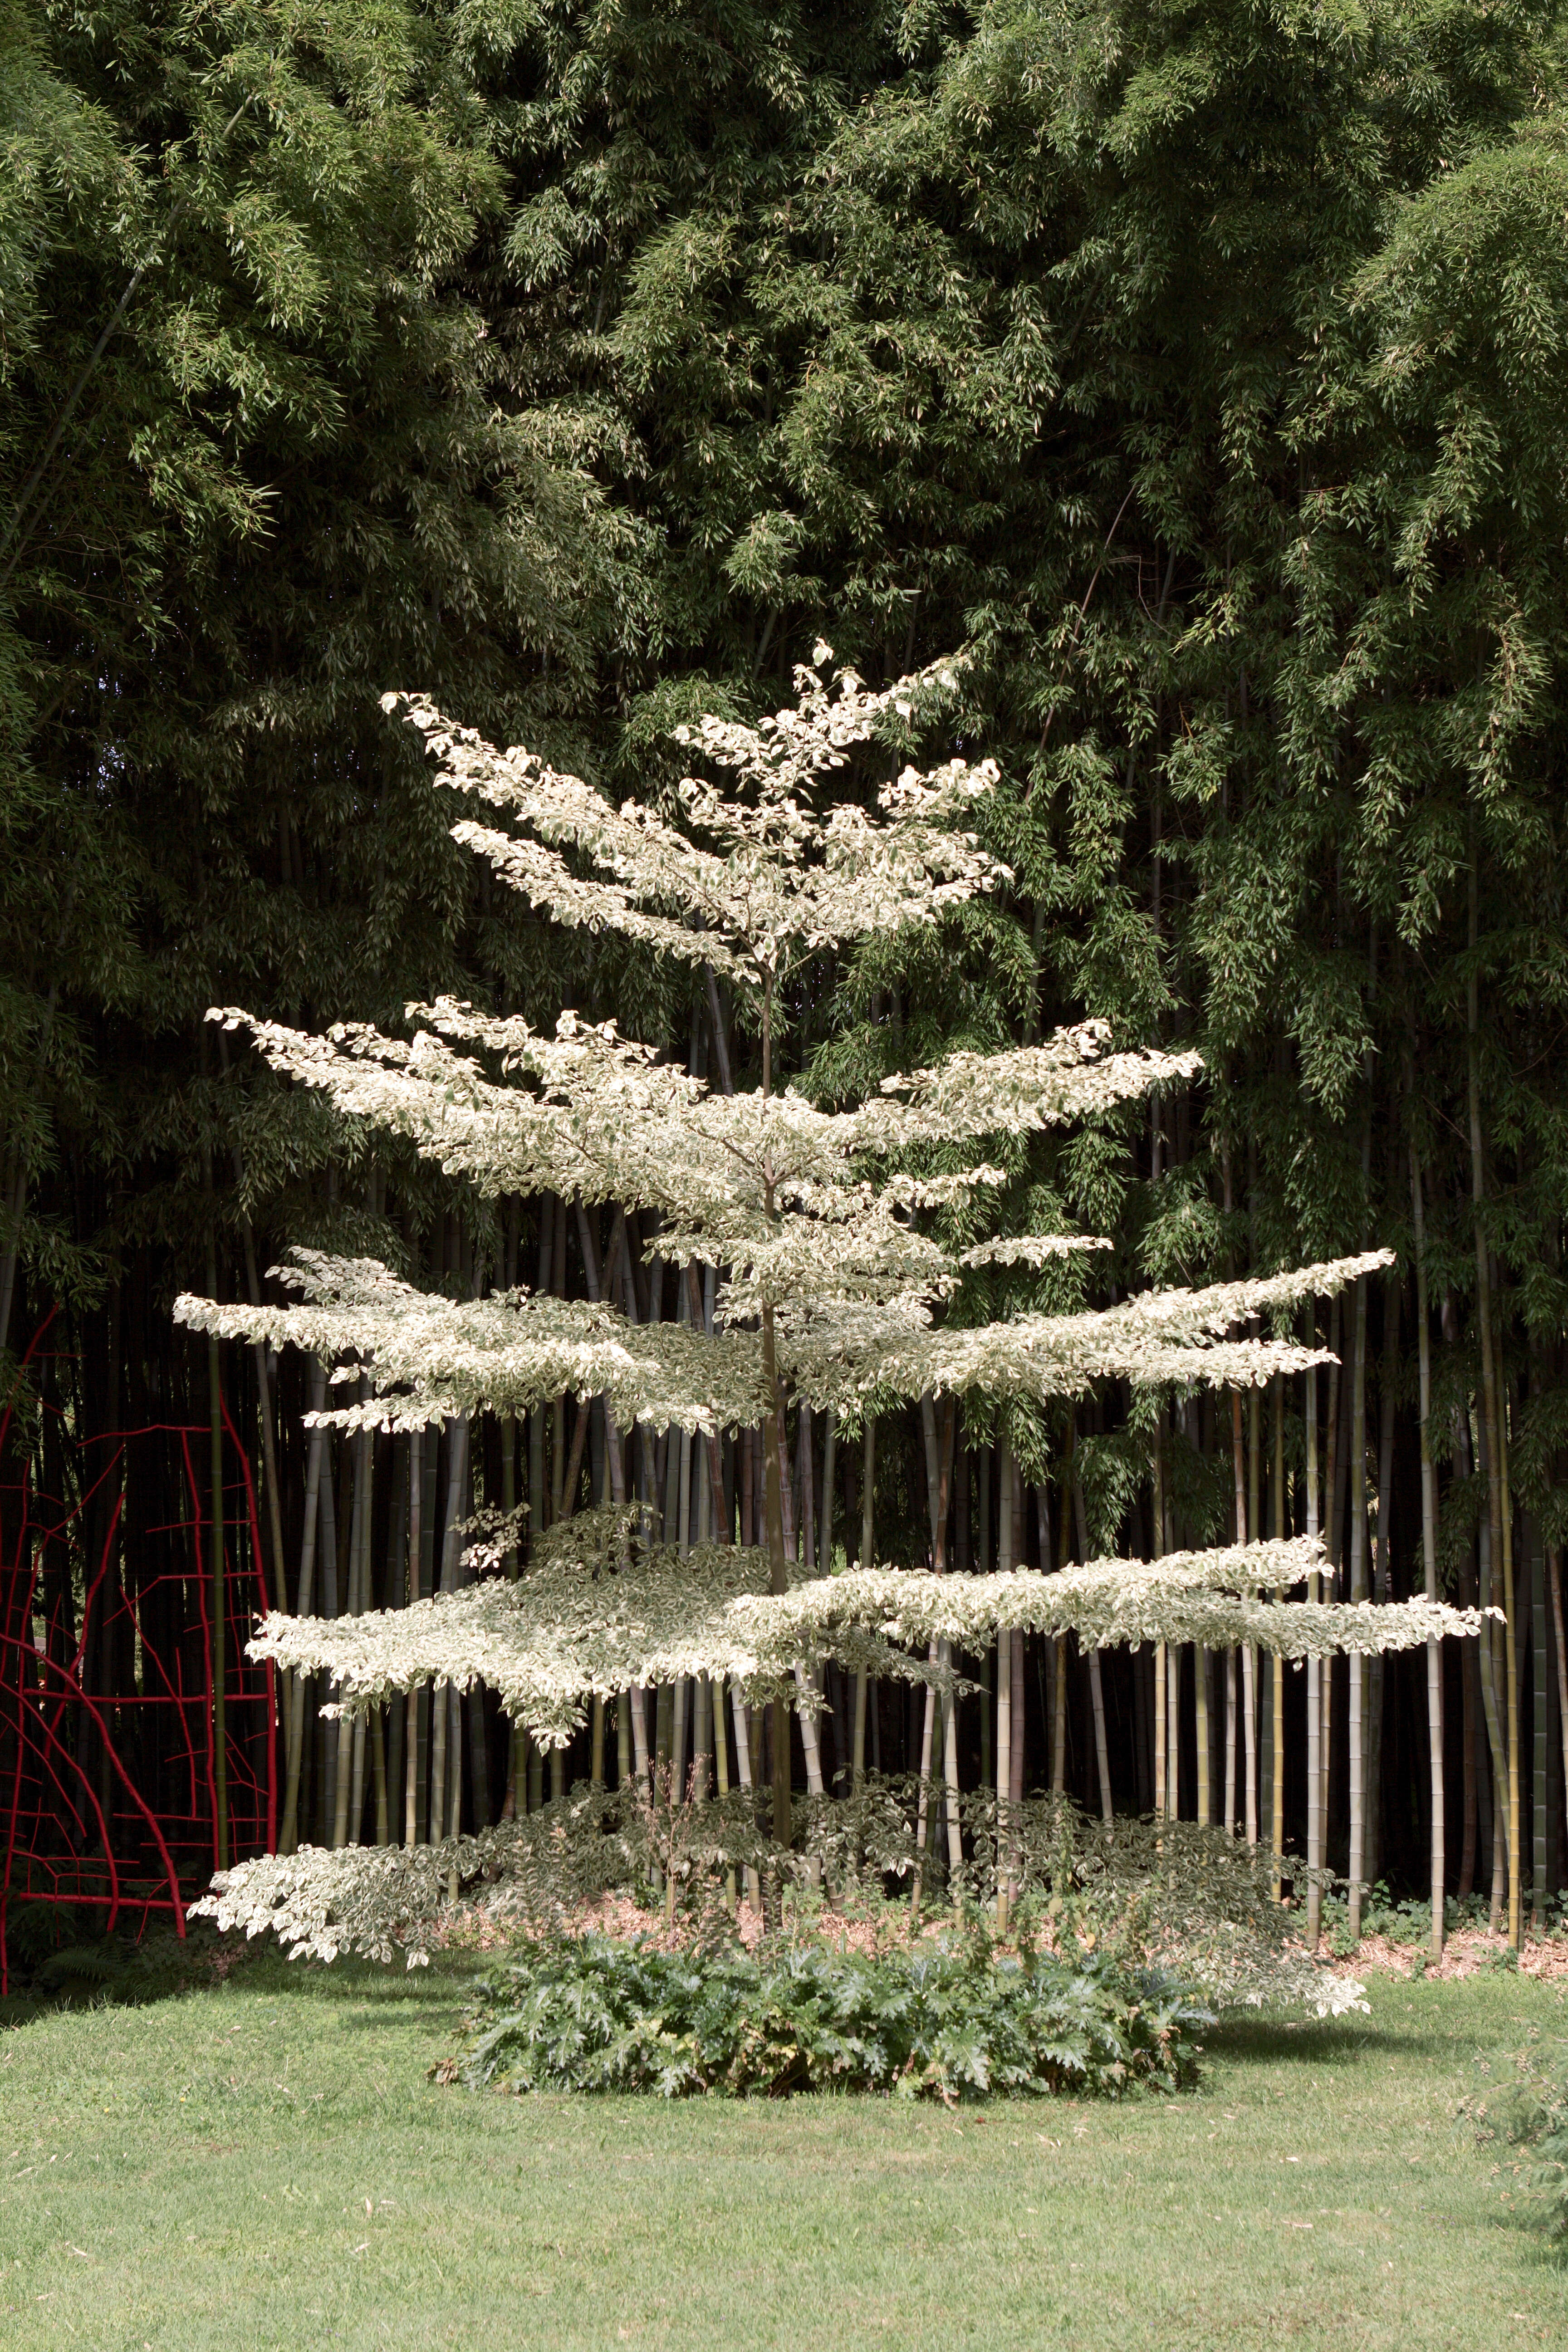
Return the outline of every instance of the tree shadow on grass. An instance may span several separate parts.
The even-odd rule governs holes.
[[[399,1960],[387,1964],[359,1958],[290,1961],[276,1947],[245,1962],[232,1973],[235,1989],[261,1998],[301,2000],[337,2006],[350,2004],[373,2010],[426,2008],[447,2011],[464,2000],[483,1969],[474,1954],[435,1956],[430,1967],[408,1969]]]
[[[1415,2057],[1434,2057],[1454,2051],[1453,2035],[1418,2027],[1390,2030],[1363,2017],[1300,2021],[1257,2017],[1226,2017],[1205,2037],[1205,2055],[1257,2063],[1347,2066],[1367,2053],[1407,2054]]]

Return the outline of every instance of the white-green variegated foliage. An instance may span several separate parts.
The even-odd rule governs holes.
[[[548,1531],[521,1580],[485,1577],[464,1591],[393,1610],[331,1621],[268,1615],[251,1647],[286,1669],[332,1675],[339,1697],[327,1713],[353,1713],[437,1679],[463,1687],[482,1680],[542,1746],[563,1745],[584,1724],[587,1700],[701,1675],[732,1681],[747,1701],[771,1700],[825,1655],[880,1675],[926,1678],[936,1643],[967,1654],[982,1652],[999,1628],[1053,1636],[1074,1631],[1091,1646],[1166,1640],[1222,1648],[1249,1642],[1292,1658],[1405,1648],[1478,1621],[1423,1598],[1385,1605],[1286,1601],[1262,1596],[1295,1588],[1327,1563],[1320,1543],[1306,1538],[1172,1554],[1152,1564],[1102,1559],[1047,1575],[1029,1569],[964,1577],[896,1567],[855,1569],[826,1578],[800,1575],[784,1594],[769,1591],[769,1559],[760,1548],[643,1544],[635,1508],[581,1514]],[[498,1562],[518,1530],[501,1520],[468,1557],[479,1568]]]
[[[956,1392],[1037,1406],[1110,1375],[1140,1386],[1254,1385],[1321,1360],[1320,1352],[1255,1328],[1388,1261],[1376,1253],[1252,1281],[1141,1294],[1098,1313],[1020,1313],[969,1328],[944,1313],[967,1269],[1104,1245],[1079,1234],[945,1246],[942,1213],[960,1209],[970,1233],[1003,1179],[984,1148],[1110,1108],[1196,1068],[1192,1053],[1116,1052],[1100,1024],[995,1055],[965,1052],[892,1079],[853,1108],[826,1111],[773,1076],[779,987],[804,958],[910,925],[936,925],[954,905],[1009,878],[965,824],[997,780],[991,763],[959,757],[884,785],[875,809],[831,803],[824,787],[858,747],[932,724],[953,677],[947,665],[875,694],[818,664],[797,673],[797,705],[752,727],[710,719],[686,740],[730,785],[688,778],[674,818],[603,795],[521,751],[499,751],[417,700],[399,706],[426,736],[438,782],[482,808],[453,831],[556,921],[623,932],[722,975],[763,1032],[763,1086],[752,1093],[720,1092],[615,1030],[563,1014],[553,1037],[451,1001],[408,1007],[408,1038],[354,1024],[310,1036],[229,1010],[275,1067],[493,1196],[548,1193],[653,1213],[663,1260],[717,1269],[715,1329],[630,1320],[614,1306],[508,1293],[463,1302],[415,1291],[379,1265],[300,1254],[282,1275],[299,1303],[267,1309],[182,1297],[176,1313],[196,1328],[300,1347],[331,1364],[343,1398],[324,1418],[403,1429],[481,1410],[522,1412],[566,1391],[604,1398],[612,1422],[707,1431],[776,1420],[790,1395],[855,1415],[870,1401]],[[856,1661],[981,1647],[999,1625],[1115,1641],[1257,1642],[1294,1655],[1411,1645],[1473,1621],[1424,1601],[1373,1611],[1260,1600],[1308,1571],[1301,1545],[972,1579],[939,1578],[901,1566],[791,1582],[770,1447],[766,1551],[715,1548],[684,1556],[588,1525],[522,1575],[397,1612],[326,1622],[268,1618],[254,1648],[286,1665],[329,1673],[352,1708],[426,1680],[487,1681],[542,1742],[564,1740],[590,1696],[696,1673],[730,1675],[758,1695],[827,1654]]]

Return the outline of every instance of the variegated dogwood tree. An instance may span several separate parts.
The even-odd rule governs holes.
[[[997,772],[960,751],[934,768],[907,765],[866,804],[831,797],[831,782],[863,745],[918,741],[953,689],[952,664],[871,692],[819,646],[791,706],[752,726],[711,717],[678,737],[694,761],[671,813],[605,795],[521,749],[498,750],[416,697],[386,701],[425,737],[437,782],[471,804],[452,832],[556,922],[622,934],[722,980],[761,1034],[761,1086],[721,1091],[616,1028],[563,1013],[552,1035],[452,1000],[409,1006],[406,1037],[353,1024],[313,1036],[228,1008],[210,1017],[248,1030],[271,1066],[493,1197],[549,1194],[649,1215],[664,1263],[717,1270],[713,1322],[638,1322],[607,1297],[576,1302],[513,1289],[464,1301],[416,1289],[378,1263],[299,1251],[279,1275],[297,1300],[278,1308],[180,1298],[184,1323],[310,1352],[346,1392],[316,1417],[341,1426],[412,1431],[449,1416],[527,1412],[566,1392],[604,1401],[613,1511],[565,1522],[519,1579],[493,1579],[401,1609],[332,1620],[268,1615],[252,1652],[335,1681],[340,1707],[359,1711],[427,1682],[491,1685],[510,1716],[545,1746],[564,1744],[595,1698],[700,1673],[773,1706],[773,1835],[790,1837],[789,1693],[826,1655],[928,1675],[1000,1633],[1076,1631],[1089,1642],[1256,1643],[1289,1656],[1411,1646],[1476,1622],[1427,1599],[1374,1607],[1272,1599],[1321,1561],[1316,1542],[1293,1540],[1044,1573],[1024,1570],[960,1579],[900,1562],[818,1578],[788,1559],[782,1469],[784,1419],[792,1398],[849,1418],[895,1398],[972,1397],[1033,1409],[1111,1376],[1142,1388],[1249,1387],[1324,1360],[1321,1351],[1255,1328],[1387,1262],[1379,1253],[1202,1289],[1152,1289],[1096,1312],[1014,1312],[974,1327],[947,1311],[968,1270],[1110,1246],[1092,1234],[1000,1235],[961,1246],[942,1236],[981,1228],[1005,1175],[984,1150],[1110,1108],[1195,1070],[1195,1055],[1119,1049],[1098,1023],[993,1054],[964,1051],[891,1078],[850,1108],[821,1108],[775,1070],[781,1004],[803,961],[943,916],[1010,879],[971,824]],[[635,1423],[703,1434],[763,1426],[763,1546],[667,1546],[626,1492],[618,1433]]]

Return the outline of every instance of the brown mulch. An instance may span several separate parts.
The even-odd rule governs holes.
[[[1425,1958],[1426,1976],[1447,1981],[1509,1964],[1505,1957],[1510,1951],[1506,1937],[1475,1929],[1463,1929],[1448,1938],[1441,1962],[1432,1963],[1425,1948],[1393,1943],[1382,1936],[1364,1936],[1353,1955],[1331,1962],[1336,1974],[1359,1978],[1372,1971],[1409,1979]],[[1516,1959],[1519,1974],[1550,1979],[1568,1978],[1568,1936],[1531,1938],[1528,1934]]]
[[[662,1911],[643,1907],[626,1895],[608,1894],[538,1918],[517,1901],[493,1895],[461,1904],[448,1916],[434,1941],[439,1948],[487,1951],[502,1949],[540,1927],[573,1935],[595,1933],[626,1941],[641,1937],[659,1950],[680,1950],[700,1938],[701,1925],[688,1913],[668,1924]],[[826,1905],[811,1913],[809,1932],[812,1938],[865,1954],[939,1933],[952,1921],[921,1921],[911,1939],[905,1911],[901,1927],[897,1913],[883,1913],[878,1921],[841,1915]],[[763,1924],[750,1904],[740,1904],[737,1928],[740,1941],[750,1950],[762,1939]]]
[[[641,1936],[659,1950],[680,1950],[700,1938],[700,1927],[688,1913],[668,1925],[662,1911],[644,1907],[621,1893],[605,1895],[542,1920],[511,1898],[493,1895],[462,1903],[449,1915],[436,1940],[439,1948],[483,1952],[504,1949],[542,1927],[571,1934],[595,1933],[627,1942]],[[1352,1954],[1330,1959],[1333,1972],[1348,1979],[1377,1974],[1408,1979],[1426,1960],[1425,1975],[1447,1981],[1509,1964],[1507,1937],[1468,1927],[1450,1936],[1441,1961],[1433,1965],[1425,1948],[1395,1943],[1380,1935],[1365,1935]],[[843,1916],[826,1905],[811,1915],[811,1937],[862,1954],[940,1934],[951,1920],[922,1920],[910,1938],[907,1912],[883,1911],[876,1920]],[[1568,1979],[1568,1935],[1531,1938],[1528,1934],[1516,1960],[1520,1974],[1545,1979]],[[749,1904],[740,1905],[738,1925],[739,1939],[750,1950],[762,1939],[762,1923]],[[1049,1931],[1040,1937],[1041,1948],[1052,1948]]]

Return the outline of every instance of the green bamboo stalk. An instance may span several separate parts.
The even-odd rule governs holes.
[[[219,1342],[215,1335],[208,1341],[210,1511],[211,1515],[212,1669],[217,1867],[228,1868],[230,1849],[226,1745],[226,1595],[225,1560],[225,1508],[223,1477],[221,1386]],[[216,1279],[208,1295],[216,1296]]]
[[[1170,1818],[1171,1805],[1169,1784],[1169,1691],[1165,1642],[1161,1641],[1154,1647],[1154,1811],[1162,1819]],[[1163,1412],[1151,1457],[1152,1557],[1164,1556],[1164,1491],[1163,1460]]]
[[[346,1538],[340,1539],[341,1503],[347,1500],[347,1490],[342,1484],[348,1459],[348,1448],[340,1442],[335,1446],[329,1434],[324,1459],[321,1499],[321,1550],[324,1612],[331,1621],[340,1616],[346,1585]],[[318,1712],[320,1748],[316,1795],[317,1843],[330,1847],[336,1806],[336,1790],[342,1738],[341,1719],[323,1720]]]
[[[748,1710],[742,1697],[738,1682],[730,1685],[730,1702],[735,1738],[737,1775],[742,1790],[750,1792],[755,1784],[752,1753],[752,1734]],[[762,1886],[758,1873],[748,1864],[744,1881],[746,1900],[760,1919],[762,1914]]]
[[[1507,1678],[1508,1841],[1510,1869],[1509,1943],[1517,1951],[1523,1939],[1522,1890],[1521,1747],[1517,1599],[1512,1542],[1513,1513],[1509,1470],[1508,1397],[1506,1389],[1500,1396],[1498,1430],[1502,1507],[1502,1527],[1505,1662]]]
[[[1492,1579],[1501,1578],[1505,1611],[1509,1612],[1508,1641],[1512,1650],[1511,1601],[1505,1562],[1502,1415],[1494,1345],[1489,1255],[1485,1225],[1485,1167],[1480,1092],[1478,946],[1478,862],[1472,834],[1468,874],[1468,943],[1470,950],[1467,993],[1468,1089],[1473,1225],[1477,1276],[1476,1312],[1482,1379],[1482,1421],[1487,1475],[1488,1542],[1482,1551],[1482,1607],[1490,1605]],[[1482,1691],[1497,1796],[1493,1809],[1500,1811],[1501,1791],[1517,1774],[1517,1756],[1505,1751],[1503,1727],[1497,1696],[1495,1642],[1483,1632],[1480,1658]],[[1494,1837],[1494,1887],[1491,1926],[1495,1932],[1499,1912],[1500,1859],[1508,1870],[1510,1937],[1517,1947],[1514,1925],[1519,1877],[1517,1845],[1507,1847],[1508,1829],[1500,1854]]]
[[[1092,1646],[1089,1654],[1090,1690],[1102,1822],[1109,1827],[1115,1818],[1109,1758],[1108,1730],[1100,1647]],[[1081,1483],[1075,1472],[1072,1478],[1072,1498],[1079,1557],[1087,1562],[1089,1556],[1086,1510]],[[1209,1787],[1205,1761],[1201,1784],[1206,1795]],[[1207,1717],[1206,1694],[1203,1723],[1206,1733]]]
[[[291,1676],[294,1691],[289,1719],[284,1804],[279,1836],[279,1852],[288,1856],[297,1850],[305,1717],[310,1688],[310,1678],[303,1675]],[[325,1447],[325,1431],[313,1427],[309,1439],[303,1528],[296,1600],[297,1613],[304,1617],[311,1613],[320,1513],[321,1471]],[[325,1366],[312,1361],[309,1409],[318,1412],[324,1404],[326,1382]]]
[[[1237,1717],[1237,1653],[1234,1644],[1226,1651],[1226,1707],[1224,1778],[1222,1799],[1223,1826],[1227,1835],[1234,1835],[1237,1821],[1237,1781],[1240,1753]],[[1241,1400],[1239,1391],[1231,1391],[1232,1461],[1235,1534],[1237,1544],[1246,1546],[1247,1530]],[[1222,1207],[1226,1235],[1230,1234],[1234,1206],[1233,1178],[1229,1138],[1221,1138]],[[1226,1278],[1234,1276],[1234,1254],[1227,1237],[1226,1252]]]
[[[226,1744],[226,1597],[225,1562],[225,1516],[220,1344],[216,1333],[208,1336],[207,1355],[209,1439],[211,1635],[213,1729],[216,1860],[219,1870],[228,1868],[230,1851]],[[216,1235],[209,1222],[207,1247],[208,1296],[217,1297]],[[207,1164],[207,1190],[211,1192],[210,1159]]]
[[[1052,1643],[1052,1757],[1051,1785],[1054,1795],[1065,1793],[1068,1712],[1068,1649],[1065,1636],[1058,1636]],[[1057,1571],[1064,1570],[1071,1556],[1070,1513],[1073,1444],[1076,1433],[1076,1417],[1069,1409],[1068,1439],[1059,1485]],[[1047,1489],[1039,1488],[1042,1564],[1044,1568],[1047,1529],[1044,1507]]]
[[[935,1739],[936,1691],[929,1682],[924,1691],[915,1828],[915,1863],[910,1883],[910,1919],[918,1917],[922,1895],[928,1834],[931,1780]],[[927,1485],[928,1534],[934,1567],[940,1565],[937,1555],[940,1538],[938,1527],[939,1448],[933,1400],[929,1391],[919,1399]],[[928,1665],[939,1662],[939,1645],[934,1637],[928,1647]]]
[[[1195,1807],[1197,1822],[1205,1828],[1213,1821],[1212,1780],[1212,1738],[1210,1696],[1211,1653],[1204,1644],[1193,1644],[1196,1761]],[[1100,1672],[1099,1650],[1090,1652],[1091,1689],[1098,1694]],[[1097,1696],[1097,1729],[1100,1703]]]
[[[1390,1269],[1384,1285],[1384,1309],[1380,1383],[1380,1418],[1373,1599],[1381,1605],[1390,1595],[1394,1479],[1394,1411],[1402,1281],[1397,1270]],[[1366,1880],[1371,1885],[1382,1875],[1383,1741],[1385,1661],[1375,1654],[1367,1663],[1368,1681]]]
[[[716,1790],[721,1803],[730,1795],[729,1743],[725,1714],[725,1684],[721,1676],[708,1685]],[[737,1875],[732,1865],[725,1873],[725,1906],[731,1917],[736,1913],[738,1900]]]
[[[405,1696],[404,1758],[405,1780],[404,1813],[404,1843],[411,1850],[420,1840],[420,1799],[423,1788],[422,1723],[422,1693],[413,1689]],[[408,1601],[412,1602],[422,1596],[425,1433],[416,1430],[409,1435],[409,1519],[406,1574]]]
[[[876,1452],[876,1417],[868,1414],[865,1420],[862,1470],[862,1517],[859,1560],[864,1569],[873,1565],[875,1461]],[[851,1778],[852,1793],[858,1797],[864,1786],[866,1735],[869,1692],[868,1670],[862,1665],[856,1675]]]
[[[1258,1727],[1257,1645],[1248,1643],[1242,1646],[1242,1696],[1246,1836],[1248,1845],[1256,1848],[1259,1840],[1259,1785],[1258,1744]],[[1257,1389],[1248,1391],[1246,1524],[1254,1540],[1260,1528],[1260,1410]]]
[[[1342,1475],[1347,1448],[1341,1425],[1348,1411],[1350,1391],[1342,1378],[1343,1317],[1341,1298],[1337,1295],[1331,1303],[1329,1346],[1331,1359],[1328,1380],[1326,1460],[1323,1484],[1325,1546],[1330,1562],[1324,1584],[1324,1598],[1336,1598],[1342,1549]],[[1333,1660],[1322,1661],[1321,1752],[1321,1816],[1325,1863],[1331,1814],[1333,1706]]]
[[[1271,1848],[1274,1857],[1274,1895],[1277,1902],[1282,1895],[1284,1831],[1285,1731],[1284,1721],[1285,1667],[1282,1654],[1275,1653],[1272,1659],[1273,1696],[1272,1716]],[[1274,1380],[1274,1534],[1279,1540],[1287,1534],[1284,1438],[1284,1376],[1276,1373]],[[1275,1600],[1283,1600],[1283,1589],[1276,1587]]]
[[[1539,1519],[1532,1515],[1527,1524],[1531,1607],[1532,1685],[1532,1875],[1531,1933],[1538,1937],[1543,1932],[1547,1871],[1547,1777],[1549,1758],[1546,1603],[1543,1550]]]
[[[1559,1729],[1562,1747],[1565,1801],[1568,1801],[1568,1649],[1565,1645],[1560,1547],[1552,1545],[1548,1549],[1547,1565],[1554,1641],[1553,1644],[1558,1698]]]
[[[1012,1730],[1014,1676],[1012,1670],[1013,1651],[1022,1637],[1007,1626],[998,1628],[995,1756],[997,1813],[996,1869],[997,1933],[1005,1937],[1008,1928],[1011,1896],[1010,1879]],[[998,1446],[997,1572],[1009,1573],[1013,1566],[1014,1516],[1013,1506],[1013,1463],[1010,1443],[1004,1437]]]
[[[956,1874],[962,1866],[956,1749],[952,1728],[951,1691],[944,1698],[942,1708],[945,1728],[939,1739],[937,1729],[938,1705],[935,1685],[928,1684],[925,1693],[916,1832],[917,1861],[911,1886],[911,1915],[919,1916],[931,1793],[934,1784],[934,1758],[942,1759],[950,1871]],[[947,1565],[947,1534],[956,1429],[956,1402],[950,1397],[939,1425],[933,1401],[929,1393],[921,1400],[927,1475],[929,1528],[933,1572],[944,1575]],[[927,1663],[942,1667],[951,1666],[951,1644],[932,1640]]]
[[[1350,1598],[1353,1602],[1366,1600],[1365,1383],[1367,1344],[1367,1279],[1363,1276],[1355,1286],[1354,1356],[1352,1373],[1351,1448]],[[1349,1800],[1350,1803],[1349,1932],[1352,1942],[1359,1941],[1364,1891],[1365,1822],[1364,1660],[1354,1652],[1349,1655]]]
[[[788,1590],[788,1564],[784,1534],[782,1465],[784,1433],[784,1399],[777,1364],[773,1307],[766,1304],[760,1316],[763,1386],[769,1402],[771,1423],[763,1447],[764,1528],[770,1568],[770,1591],[781,1594]],[[783,1848],[792,1844],[790,1722],[789,1702],[780,1697],[773,1705],[773,1823],[774,1842]],[[764,1104],[772,1093],[772,975],[763,985],[762,1092]],[[770,1223],[777,1216],[771,1178],[764,1185],[764,1208]]]
[[[445,1833],[444,1822],[446,1810],[449,1685],[444,1681],[437,1681],[433,1687],[429,1742],[429,1838],[431,1843],[437,1843]]]
[[[1321,1871],[1323,1862],[1324,1831],[1321,1768],[1321,1662],[1310,1657],[1307,1666],[1307,1727],[1308,1863],[1310,1874]],[[1319,1537],[1321,1525],[1319,1489],[1318,1368],[1313,1364],[1303,1372],[1303,1415],[1305,1429],[1305,1532],[1310,1538]],[[1306,1894],[1308,1947],[1316,1951],[1321,1933],[1321,1886],[1316,1875],[1310,1875]],[[1321,1577],[1316,1568],[1309,1572],[1307,1592],[1310,1605],[1321,1598]],[[1316,1336],[1316,1312],[1309,1310],[1309,1344]]]
[[[358,1843],[363,1794],[365,1719],[363,1713],[354,1716],[349,1738],[348,1767],[339,1770],[331,1842],[334,1850],[350,1843]],[[353,1491],[348,1552],[348,1577],[344,1612],[353,1616],[363,1612],[363,1601],[362,1582],[365,1511],[364,1451],[366,1432],[357,1433],[353,1446]],[[360,1387],[362,1398],[366,1385],[362,1378]]]
[[[1243,1768],[1243,1737],[1238,1717],[1238,1651],[1234,1645],[1226,1651],[1226,1695],[1224,1825],[1227,1833],[1234,1834],[1245,1806],[1237,1801],[1237,1782]],[[1231,1391],[1233,1508],[1236,1543],[1244,1547],[1248,1538],[1242,1400],[1239,1390]]]
[[[1418,1371],[1418,1400],[1424,1588],[1429,1601],[1438,1598],[1436,1547],[1437,1516],[1436,1471],[1430,1445],[1431,1361],[1423,1183],[1419,1156],[1412,1144],[1410,1159],[1414,1238]],[[1442,1657],[1440,1643],[1430,1640],[1426,1647],[1430,1838],[1429,1896],[1431,1907],[1430,1948],[1434,1958],[1441,1958],[1444,1946],[1444,1912],[1446,1880],[1446,1815],[1443,1751]],[[1413,1066],[1407,1064],[1407,1087],[1414,1091]]]
[[[375,1842],[378,1847],[386,1847],[390,1842],[390,1801],[385,1739],[385,1707],[378,1705],[373,1711],[372,1732],[372,1767],[376,1821]]]

